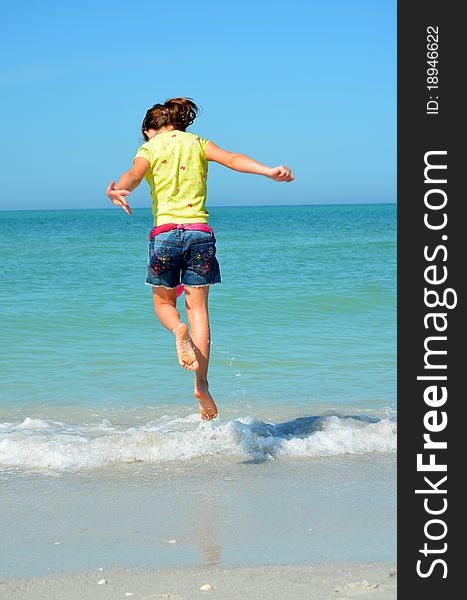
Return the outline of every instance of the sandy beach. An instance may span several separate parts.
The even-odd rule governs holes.
[[[15,472],[2,474],[3,504],[0,577],[0,598],[14,600],[23,598],[56,600],[133,598],[139,600],[208,597],[223,599],[294,599],[395,598],[395,457],[372,455],[313,461],[223,463],[222,467],[205,460],[175,466],[123,465],[111,469],[54,476],[40,472],[26,478]]]
[[[366,565],[329,566],[281,566],[210,568],[205,567],[161,570],[143,570],[137,569],[100,571],[32,578],[27,580],[5,581],[0,582],[0,599],[67,600],[114,600],[118,598],[131,598],[135,600],[190,600],[194,598],[210,598],[220,600],[276,600],[297,599],[318,600],[362,598],[384,600],[396,599],[396,569],[388,565]]]

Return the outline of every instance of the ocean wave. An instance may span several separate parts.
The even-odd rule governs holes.
[[[394,416],[379,418],[364,415],[340,416],[306,416],[275,424],[261,421],[253,417],[242,417],[224,422],[217,420],[210,422],[200,421],[199,413],[182,417],[164,416],[136,427],[114,426],[108,418],[94,424],[74,424],[56,420],[26,417],[22,422],[0,423],[0,465],[28,469],[47,469],[62,472],[94,469],[117,463],[160,463],[174,461],[187,461],[202,457],[235,457],[257,461],[268,460],[307,459],[348,454],[396,453],[397,420]]]

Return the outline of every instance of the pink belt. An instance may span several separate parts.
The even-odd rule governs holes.
[[[182,224],[168,223],[155,227],[150,231],[149,236],[149,240],[154,237],[161,233],[175,229],[190,230],[197,230],[206,232],[214,234],[214,230],[203,223],[192,223]]]

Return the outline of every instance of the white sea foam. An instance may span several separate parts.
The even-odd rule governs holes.
[[[256,460],[310,458],[348,454],[392,453],[396,451],[397,422],[394,417],[378,418],[362,416],[342,416],[302,417],[276,424],[264,422],[251,417],[242,417],[234,420],[206,422],[200,420],[198,413],[183,417],[163,417],[135,427],[114,426],[108,418],[93,424],[66,423],[62,421],[26,417],[22,422],[0,423],[0,465],[30,469],[44,468],[59,471],[73,471],[97,468],[119,462],[131,462],[158,463],[172,461],[184,461],[205,456],[222,458],[233,457]]]

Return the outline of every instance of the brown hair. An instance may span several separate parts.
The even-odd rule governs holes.
[[[189,98],[174,98],[166,100],[164,104],[156,104],[147,111],[141,127],[144,138],[148,141],[149,139],[144,132],[151,128],[157,130],[166,126],[172,126],[176,129],[183,131],[193,123],[199,111],[199,107]]]

